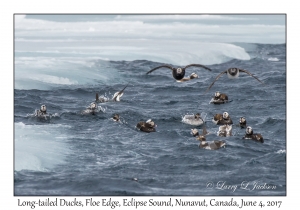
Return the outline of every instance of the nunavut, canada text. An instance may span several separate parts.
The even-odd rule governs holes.
[[[225,198],[221,200],[213,198],[208,200],[203,198],[195,199],[190,200],[190,199],[173,198],[159,199],[148,199],[148,200],[141,198],[125,198],[121,200],[112,198],[97,198],[79,199],[75,198],[69,199],[64,199],[54,198],[52,199],[48,198],[40,199],[36,201],[24,200],[18,199],[18,206],[30,207],[31,209],[35,209],[37,206],[42,207],[48,206],[51,207],[59,206],[74,207],[94,206],[99,207],[106,207],[112,209],[123,206],[124,207],[133,207],[137,208],[149,206],[150,207],[156,207],[163,206],[167,207],[180,206],[190,206],[188,207],[198,206],[209,207],[207,206],[223,207],[227,206],[242,208],[251,206],[256,207],[275,206],[279,208],[281,207],[282,201],[267,201],[267,202],[251,200],[243,199],[233,199],[235,198],[227,199]]]

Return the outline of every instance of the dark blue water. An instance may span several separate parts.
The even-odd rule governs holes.
[[[73,63],[65,66],[65,71],[59,74],[63,78],[69,78],[60,81],[63,85],[53,85],[42,80],[31,88],[15,88],[14,93],[14,119],[15,123],[14,154],[14,195],[21,195],[195,195],[286,195],[286,45],[239,44],[246,49],[252,59],[244,60],[233,59],[227,62],[208,66],[213,72],[193,67],[187,69],[187,76],[196,71],[200,78],[180,84],[174,80],[170,70],[160,69],[148,75],[144,74],[150,69],[162,64],[148,60],[122,61],[114,61],[94,60],[89,70]],[[246,116],[248,126],[252,126],[255,133],[261,133],[265,140],[263,144],[248,140],[242,140],[245,130],[233,125],[233,137],[217,137],[218,126],[211,122],[212,115],[228,111],[235,125],[241,116]],[[199,112],[207,113],[206,126],[209,133],[207,140],[226,140],[226,147],[215,151],[198,148],[199,143],[190,133],[191,129],[197,127],[201,132],[202,126],[193,126],[182,123],[182,116]],[[81,112],[94,100],[96,92],[110,97],[129,83],[120,102],[109,102],[100,104],[104,111],[94,115],[82,115]],[[265,86],[243,72],[237,80],[229,80],[225,74],[218,80],[207,94],[203,93],[219,73],[231,67],[246,69],[263,81]],[[152,119],[157,125],[157,132],[145,133],[138,131],[135,127],[138,122]],[[48,112],[54,115],[50,120],[42,121],[32,117],[34,110],[39,108],[42,104],[46,104]],[[215,91],[226,93],[232,102],[220,105],[208,104]],[[89,82],[76,84],[72,83],[72,68],[76,68],[89,76]],[[31,79],[25,78],[16,82],[18,86],[31,84]],[[121,123],[114,122],[111,118],[117,112],[121,117]],[[273,189],[254,189],[255,184],[269,186]],[[224,189],[226,186],[238,186],[237,190]],[[241,189],[242,183],[248,183],[248,189]]]

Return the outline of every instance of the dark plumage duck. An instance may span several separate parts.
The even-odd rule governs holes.
[[[147,122],[142,121],[137,124],[136,127],[140,130],[144,132],[154,132],[157,130],[154,128],[158,126],[150,119],[146,121]]]
[[[210,103],[217,104],[222,104],[228,102],[228,96],[226,94],[222,93],[221,93],[218,91],[217,91],[214,96],[211,100]]]
[[[117,122],[121,121],[120,120],[120,118],[119,114],[115,114],[112,119]]]
[[[242,72],[246,73],[251,76],[257,80],[261,83],[263,84],[263,82],[259,80],[259,79],[249,72],[243,69],[237,68],[230,68],[224,71],[219,74],[208,88],[206,91],[207,92],[213,85],[223,74],[227,74],[228,78],[232,79],[237,78],[239,77],[239,73]]]
[[[233,124],[233,123],[228,113],[226,112],[224,112],[222,116],[221,114],[216,114],[213,119],[212,121],[214,121],[212,122],[218,125]]]
[[[259,142],[264,143],[264,140],[261,134],[254,134],[253,131],[252,127],[248,126],[246,129],[245,133],[245,137],[244,135],[243,139],[251,139]]]
[[[199,64],[192,64],[188,65],[184,67],[180,68],[181,67],[177,68],[167,65],[163,65],[156,67],[153,69],[147,72],[146,74],[149,74],[154,71],[160,68],[167,68],[171,70],[172,70],[172,74],[174,79],[178,81],[180,80],[183,81],[182,79],[184,78],[185,74],[185,70],[190,67],[194,66],[197,67],[201,67],[207,70],[211,71],[211,69],[203,65]],[[185,81],[187,81],[186,79]]]
[[[239,126],[242,128],[246,128],[247,127],[246,123],[247,125],[246,118],[245,117],[241,117],[239,121]]]

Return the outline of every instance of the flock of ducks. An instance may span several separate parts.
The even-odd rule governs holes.
[[[200,141],[199,147],[204,149],[215,150],[225,146],[225,142],[221,140],[216,140],[211,142],[207,142],[205,137],[208,133],[205,126],[205,122],[199,113],[193,115],[186,115],[183,117],[183,121],[188,124],[195,125],[200,125],[204,124],[203,131],[201,136],[196,128],[191,129],[191,133],[196,139]],[[222,114],[215,114],[212,120],[212,122],[219,126],[219,130],[216,134],[221,137],[225,137],[232,136],[232,128],[233,122],[227,111]],[[211,69],[207,67],[200,64],[191,64],[181,68],[175,68],[169,65],[165,65],[159,66],[147,72],[146,75],[160,68],[167,68],[172,70],[172,74],[174,79],[179,82],[182,82],[197,78],[199,78],[197,74],[192,73],[190,77],[185,77],[185,69],[193,66],[197,67],[201,67],[207,70],[211,71]],[[241,71],[251,76],[261,83],[263,84],[263,82],[246,70],[239,68],[229,68],[218,75],[207,89],[206,91],[207,93],[214,84],[223,74],[227,74],[228,78],[233,79],[238,78]],[[240,117],[239,124],[240,128],[246,128],[245,133],[244,139],[249,139],[263,143],[264,141],[262,135],[253,133],[252,127],[246,125],[246,121],[245,117]],[[214,96],[209,103],[218,104],[223,104],[229,102],[228,97],[226,94],[217,91]],[[147,122],[143,122],[145,127],[151,126],[147,124],[148,120]],[[155,123],[151,121],[152,125]],[[149,129],[145,129],[148,131],[149,131]],[[155,131],[155,129],[152,130]]]
[[[198,112],[197,114],[193,115],[186,115],[183,117],[183,121],[188,124],[197,126],[199,125],[203,125],[203,130],[201,136],[196,128],[191,129],[191,133],[196,139],[200,141],[199,147],[204,149],[215,150],[225,146],[226,145],[225,141],[221,140],[216,140],[209,142],[206,141],[206,136],[208,133],[205,126],[205,121]],[[183,82],[188,81],[192,79],[199,78],[196,73],[192,73],[189,77],[185,77],[185,70],[190,67],[200,67],[205,69],[209,71],[213,71],[211,69],[203,65],[199,64],[191,64],[181,68],[177,68],[167,65],[163,65],[153,68],[145,74],[149,74],[154,71],[161,68],[166,68],[171,70],[174,79],[179,82]],[[219,130],[217,133],[218,136],[223,137],[227,137],[232,136],[232,128],[233,122],[227,111],[222,114],[215,114],[212,120],[212,122],[219,126]],[[99,96],[97,92],[95,101],[90,104],[86,109],[81,112],[83,114],[90,114],[95,115],[99,111],[98,107],[98,103],[103,103],[111,101],[119,101],[128,85],[127,85],[120,91],[115,93],[111,99],[104,96]],[[249,139],[263,143],[264,141],[262,135],[253,133],[253,129],[249,126],[247,126],[246,119],[245,117],[241,117],[239,121],[239,127],[245,129],[245,135],[242,139]],[[239,77],[239,73],[243,72],[251,76],[261,83],[263,84],[263,82],[249,72],[243,69],[237,68],[229,68],[218,75],[211,84],[206,91],[206,93],[223,74],[227,74],[230,79]],[[141,131],[149,133],[151,132],[155,132],[157,125],[150,119],[146,121],[142,121],[137,123],[136,128]],[[210,102],[214,104],[223,104],[229,102],[228,97],[226,94],[217,91],[214,95]],[[40,109],[35,111],[35,116],[42,118],[48,116],[46,105],[42,105]],[[112,119],[117,122],[121,120],[119,114],[115,114]]]

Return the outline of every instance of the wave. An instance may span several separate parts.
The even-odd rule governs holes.
[[[27,125],[21,122],[17,122],[19,123],[15,123],[15,170],[18,171],[23,170],[46,171],[53,168],[55,165],[64,163],[65,156],[69,153],[68,147],[66,147],[65,142],[67,138],[66,134],[62,134],[62,130],[68,129],[71,126],[59,124],[35,125]]]
[[[281,150],[276,151],[277,154],[286,154],[286,150],[285,150],[279,149]]]
[[[60,55],[68,55],[75,58],[78,55],[82,55],[86,57],[93,57],[97,56],[102,59],[114,61],[120,61],[124,60],[128,61],[141,60],[147,60],[155,62],[166,63],[177,65],[186,65],[190,63],[200,63],[206,65],[220,64],[233,59],[244,60],[249,60],[250,56],[243,47],[238,46],[234,44],[224,43],[205,43],[190,41],[183,41],[179,42],[174,45],[174,42],[169,40],[130,40],[130,43],[119,42],[112,46],[102,41],[95,40],[92,45],[87,43],[87,41],[78,40],[75,45],[65,45],[58,42],[49,48],[47,45],[41,46],[39,50],[24,48],[18,49],[15,51],[19,54],[38,54],[35,56],[40,56],[40,54],[47,54],[55,56]],[[139,46],[137,47],[131,47],[133,46]]]
[[[27,51],[17,51],[15,61],[15,89],[33,89],[48,90],[55,87],[105,83],[112,83],[123,78],[120,75],[121,69],[115,69],[113,61],[122,61],[126,60],[130,63],[135,64],[131,66],[140,69],[149,67],[154,62],[165,63],[175,65],[186,65],[192,63],[200,63],[206,65],[210,65],[223,63],[233,59],[244,60],[248,60],[251,58],[243,48],[232,44],[218,43],[184,43],[180,51],[178,46],[172,47],[171,43],[167,42],[166,47],[160,48],[151,47],[147,49],[131,48],[129,51],[127,46],[117,46],[117,48],[110,47],[103,50],[99,50],[95,53],[95,47],[85,47],[79,51],[73,48],[63,48],[65,51],[60,51],[59,46],[51,51]],[[137,60],[145,60],[149,61],[140,66],[135,66]],[[126,70],[125,75],[128,73]]]
[[[282,117],[280,118],[269,117],[267,118],[266,118],[262,124],[267,125],[273,126],[277,124],[284,124],[286,123],[286,119]]]
[[[93,60],[81,58],[38,57],[19,57],[15,59],[15,89],[22,89],[26,90],[31,89],[48,90],[57,87],[86,85],[91,84],[112,83],[116,78],[121,79],[116,69],[110,67],[108,61],[98,60]]]
[[[268,61],[275,61],[273,62],[279,61],[279,59],[275,57],[272,57],[268,58]]]

